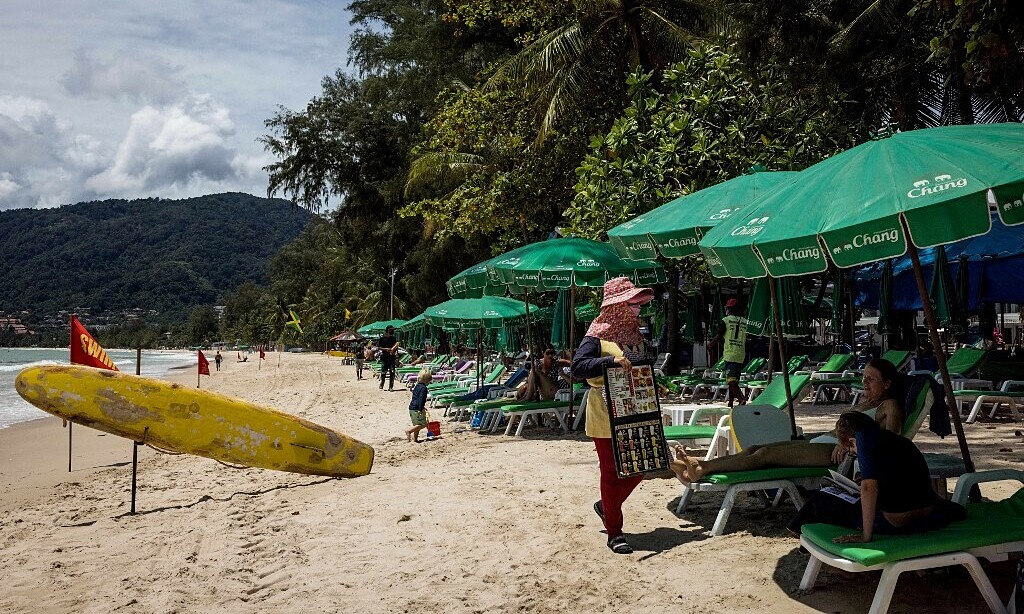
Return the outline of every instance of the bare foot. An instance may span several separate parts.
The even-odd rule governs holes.
[[[407,441],[410,441],[410,443],[413,439],[413,435],[411,431],[407,431]]]
[[[700,479],[699,466],[696,460],[686,454],[685,450],[679,444],[674,448],[675,454],[675,459],[670,462],[670,468],[679,480],[685,485]]]

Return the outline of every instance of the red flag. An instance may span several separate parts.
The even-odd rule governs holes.
[[[70,358],[72,364],[79,364],[97,368],[118,371],[117,367],[97,341],[92,337],[81,323],[77,319],[73,314],[70,323]]]
[[[263,345],[259,345],[259,357],[261,360],[266,358],[266,356]]]
[[[210,375],[209,362],[206,358],[201,350],[198,350],[198,373],[201,375]]]

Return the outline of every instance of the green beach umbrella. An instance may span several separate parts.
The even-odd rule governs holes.
[[[691,294],[687,296],[687,303],[685,325],[683,336],[684,339],[694,343],[703,343],[704,339],[703,330],[703,317],[706,310],[705,304],[703,298],[700,294]]]
[[[966,329],[964,315],[957,293],[957,289],[954,285],[945,249],[942,245],[935,248],[934,257],[933,274],[930,287],[929,296],[936,320],[939,325],[954,332],[961,332]]]
[[[699,245],[715,275],[745,278],[794,276],[826,271],[829,259],[842,269],[905,254],[908,249],[908,232],[917,248],[945,244],[986,233],[992,228],[987,194],[991,192],[1004,225],[1024,224],[1024,124],[1006,123],[929,128],[898,133],[864,143],[827,159],[799,173],[795,179],[764,196],[709,231]]]
[[[558,291],[553,313],[553,319],[551,327],[550,343],[557,350],[561,350],[566,349],[570,342],[570,328],[572,324],[572,318],[569,312],[570,306],[569,293],[567,289],[563,289]]]
[[[963,315],[966,324],[966,319],[969,312],[970,298],[970,278],[968,258],[965,254],[958,257],[958,269],[955,283],[956,289],[956,293]]]
[[[609,244],[576,237],[569,237],[538,242],[510,251],[489,261],[486,266],[492,277],[498,279],[507,286],[518,287],[540,292],[576,287],[602,287],[607,280],[616,277],[625,276],[638,286],[648,286],[667,281],[664,269],[659,263],[623,259]]]
[[[488,272],[487,265],[491,260],[487,260],[471,267],[455,275],[446,282],[446,288],[450,298],[480,298],[484,296],[499,296],[505,294],[508,288],[498,280],[492,279]]]
[[[806,169],[792,181],[762,197],[708,232],[699,245],[714,275],[750,278],[766,276],[783,277],[826,271],[830,261],[840,267],[849,267],[910,253],[933,345],[942,348],[921,269],[918,249],[952,242],[990,232],[989,199],[993,201],[1004,225],[1024,224],[1024,124],[1005,123],[940,127],[896,133],[861,144]],[[974,471],[942,351],[936,352],[950,413],[967,471]]]
[[[460,329],[470,331],[498,328],[525,320],[527,303],[507,297],[487,296],[476,299],[452,299],[426,309],[423,314],[429,325],[442,327],[448,330]]]
[[[810,324],[798,282],[794,277],[779,281],[776,289],[783,337],[794,338],[807,336]],[[771,299],[767,280],[759,279],[754,284],[747,313],[747,333],[759,336],[770,336],[774,330],[771,308]]]
[[[725,181],[716,185],[675,199],[651,211],[634,218],[608,231],[609,241],[623,257],[637,260],[642,259],[652,260],[659,255],[671,258],[679,258],[699,254],[698,242],[707,231],[746,205],[790,180],[797,173],[788,171],[770,172],[753,172]]]
[[[879,283],[879,318],[877,327],[878,333],[884,336],[896,333],[896,327],[893,325],[891,316],[892,306],[892,298],[894,278],[892,259],[887,259],[884,263]]]

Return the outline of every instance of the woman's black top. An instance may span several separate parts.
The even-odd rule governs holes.
[[[879,429],[858,432],[856,436],[857,452],[861,478],[879,480],[878,509],[884,512],[897,513],[924,508],[936,503],[937,497],[931,486],[930,473],[924,457],[911,440],[886,430]]]

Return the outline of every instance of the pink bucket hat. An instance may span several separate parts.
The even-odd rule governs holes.
[[[650,302],[654,296],[653,290],[649,288],[638,288],[625,277],[617,277],[607,281],[604,286],[604,295],[601,308],[620,303],[626,302],[631,304],[640,305]]]

